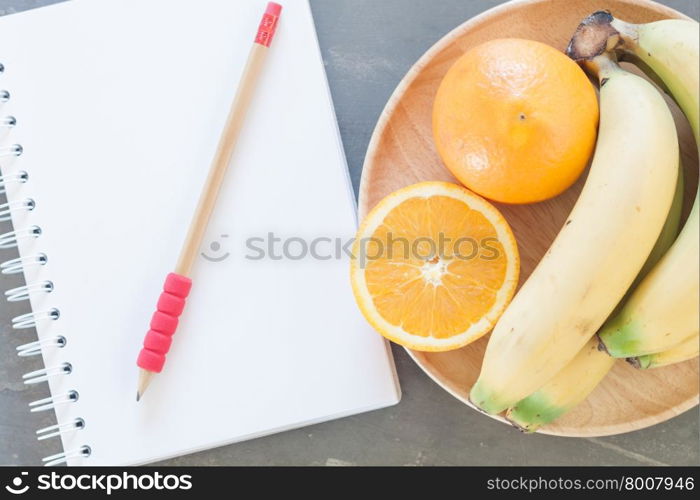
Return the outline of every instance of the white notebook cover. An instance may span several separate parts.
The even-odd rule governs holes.
[[[36,199],[36,210],[13,214],[14,229],[41,226],[41,237],[20,241],[20,256],[46,252],[49,264],[25,271],[26,282],[54,281],[54,292],[32,298],[32,310],[60,309],[60,319],[38,324],[40,339],[63,334],[69,342],[63,349],[49,348],[42,354],[48,368],[70,361],[74,372],[49,380],[54,396],[75,388],[80,401],[56,408],[58,423],[84,418],[85,428],[62,437],[66,452],[88,445],[92,456],[70,460],[70,465],[141,464],[398,403],[400,394],[388,345],[363,321],[351,294],[348,259],[249,260],[246,239],[274,233],[277,238],[352,238],[356,226],[353,198],[308,1],[285,0],[281,22],[202,250],[212,257],[230,256],[220,263],[198,258],[193,276],[194,287],[163,373],[157,376],[140,404],[135,401],[137,370],[135,361],[166,274],[173,269],[266,1],[188,0],[76,0],[0,19],[0,60],[4,65],[0,88],[11,91],[11,101],[0,105],[0,113],[17,117],[17,127],[2,137],[2,146],[21,143],[25,153],[15,160],[0,159],[4,174],[27,170],[29,183],[8,186],[9,200]],[[31,342],[32,330],[17,331],[18,342]],[[217,253],[209,245],[216,240],[221,246]]]

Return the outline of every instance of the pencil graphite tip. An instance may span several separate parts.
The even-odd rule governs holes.
[[[137,388],[137,394],[136,399],[137,403],[141,399],[149,385],[151,381],[154,373],[144,369],[140,369],[139,374]]]

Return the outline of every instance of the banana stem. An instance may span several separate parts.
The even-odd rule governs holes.
[[[566,50],[566,54],[581,65],[591,76],[597,78],[601,88],[612,75],[624,71],[620,67],[614,50],[620,40],[620,34],[612,24],[614,19],[608,11],[598,11],[587,18],[579,25]]]
[[[615,30],[622,40],[627,46],[638,46],[639,36],[639,25],[626,22],[611,16],[610,26]]]
[[[606,52],[595,57],[591,60],[583,63],[585,68],[589,73],[597,78],[601,87],[606,83],[609,78],[616,74],[623,73],[624,71],[619,65],[617,58],[612,52]]]

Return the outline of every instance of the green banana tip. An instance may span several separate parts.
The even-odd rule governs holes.
[[[628,357],[630,358],[626,358],[626,362],[630,364],[632,366],[637,369],[641,369],[642,368],[639,357]]]
[[[594,336],[596,337],[598,341],[598,345],[597,347],[598,351],[603,352],[609,355],[610,355],[610,352],[609,352],[607,347],[600,333],[599,333]]]
[[[483,414],[488,415],[488,412],[487,412],[480,406],[485,403],[483,401],[479,403],[475,402],[473,398],[470,393],[470,396],[468,397],[468,401],[471,406],[478,411]]]
[[[624,314],[620,314],[607,322],[596,335],[598,339],[598,350],[606,353],[613,358],[624,359],[633,357],[640,352],[639,345],[639,333],[638,328],[635,322],[628,319]]]
[[[517,421],[510,410],[507,413],[505,418],[508,423],[523,434],[534,434],[536,429],[533,425],[528,424]]]
[[[645,370],[651,367],[651,357],[645,355],[641,356],[626,358],[626,361],[632,366],[637,369],[641,370]]]
[[[476,409],[481,412],[488,415],[495,415],[507,409],[508,405],[499,405],[489,390],[484,388],[481,382],[477,381],[471,390],[468,399],[469,403]]]

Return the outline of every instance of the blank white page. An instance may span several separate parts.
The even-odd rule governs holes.
[[[149,462],[396,403],[400,396],[388,345],[366,323],[356,308],[349,282],[349,259],[247,259],[260,253],[247,248],[247,240],[274,233],[276,238],[352,238],[355,228],[354,203],[309,6],[305,0],[285,0],[281,22],[201,252],[222,262],[213,262],[199,255],[192,278],[194,285],[164,369],[138,405],[135,400],[137,369],[135,361],[166,275],[174,267],[265,5],[267,1],[187,0],[77,0],[0,19],[0,61],[6,66],[0,84],[12,97],[0,110],[17,118],[17,127],[2,139],[3,145],[21,143],[25,154],[13,161],[0,161],[4,173],[29,171],[29,183],[7,188],[10,200],[36,199],[36,210],[14,214],[14,228],[41,226],[42,236],[19,244],[23,257],[44,251],[49,257],[48,265],[25,271],[28,283],[51,279],[55,292],[31,299],[33,311],[57,307],[61,318],[38,325],[40,338],[61,334],[69,341],[64,349],[48,348],[43,354],[47,367],[70,361],[74,372],[50,380],[54,396],[76,388],[80,401],[57,408],[59,423],[83,417],[87,427],[63,437],[63,447],[69,451],[88,444],[93,452],[89,458],[70,460],[73,465],[132,464]],[[288,243],[289,254],[299,256],[300,242]],[[29,342],[32,331],[17,332]],[[327,253],[328,243],[317,248]]]

